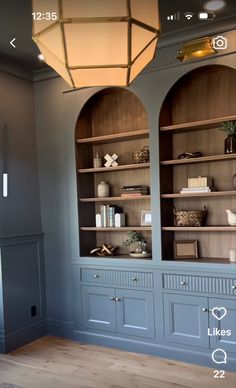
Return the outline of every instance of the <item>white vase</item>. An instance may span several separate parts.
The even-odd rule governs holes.
[[[101,198],[105,197],[109,197],[109,184],[107,184],[107,183],[103,181],[99,183],[98,188],[98,197]]]

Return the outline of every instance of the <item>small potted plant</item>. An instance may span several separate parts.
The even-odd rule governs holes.
[[[134,250],[130,251],[129,254],[130,256],[138,258],[146,258],[151,256],[151,253],[146,251],[146,247],[147,245],[145,240],[143,236],[135,231],[129,231],[128,234],[128,238],[127,240],[123,242],[123,247],[127,247],[132,246],[134,247]]]
[[[222,123],[222,130],[226,132],[228,136],[227,137],[225,140],[225,154],[234,153],[236,152],[236,120],[232,120],[234,121],[226,121]]]

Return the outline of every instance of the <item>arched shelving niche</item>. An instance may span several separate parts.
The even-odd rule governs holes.
[[[131,154],[149,143],[149,134],[147,114],[140,100],[131,92],[122,88],[115,87],[102,90],[91,97],[84,106],[78,118],[75,131],[77,180],[78,184],[78,196],[80,239],[80,255],[88,257],[92,249],[105,243],[115,245],[119,247],[117,258],[126,258],[129,249],[122,248],[122,244],[127,238],[127,231],[132,230],[139,231],[145,238],[150,249],[151,241],[151,227],[141,225],[141,209],[150,209],[150,195],[134,198],[128,198],[121,197],[121,187],[127,185],[146,185],[150,188],[149,163],[135,164]],[[126,216],[125,226],[120,228],[108,225],[104,227],[96,227],[95,215],[101,212],[102,205],[119,207]],[[118,167],[104,167],[105,160],[101,168],[93,168],[93,159],[97,154],[103,158],[107,153],[111,155],[115,153],[118,155]],[[98,198],[97,187],[102,180],[110,185],[110,198]]]
[[[232,187],[232,177],[236,170],[236,153],[224,155],[224,140],[227,134],[220,130],[223,121],[236,120],[236,90],[233,86],[236,80],[236,71],[230,67],[216,65],[201,67],[183,76],[171,89],[164,100],[160,114],[160,133],[159,137],[160,153],[160,178],[162,233],[162,260],[174,260],[173,240],[198,240],[200,260],[191,260],[198,262],[223,263],[229,263],[229,249],[236,249],[235,229],[228,224],[227,219],[226,209],[236,210],[236,193]],[[202,209],[207,206],[208,213],[206,226],[202,228],[193,227],[185,228],[174,226],[173,217],[173,205],[179,210]],[[180,194],[181,189],[188,186],[188,178],[199,176],[207,176],[212,177],[217,191],[205,193],[190,193]],[[178,156],[185,152],[197,152],[201,152],[202,157],[179,161]]]

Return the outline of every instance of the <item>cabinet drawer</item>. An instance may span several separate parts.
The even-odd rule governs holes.
[[[86,282],[100,284],[107,284],[114,285],[129,286],[149,288],[153,288],[153,274],[148,272],[119,271],[107,270],[88,269],[82,268],[81,271],[81,281]]]
[[[217,277],[209,277],[188,275],[174,274],[163,274],[163,287],[164,289],[184,291],[196,292],[217,294],[226,295],[236,295],[236,279],[223,278]]]

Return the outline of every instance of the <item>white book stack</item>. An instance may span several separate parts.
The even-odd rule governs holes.
[[[204,176],[206,177],[200,176],[192,178],[188,178],[188,187],[185,187],[180,190],[181,195],[182,194],[197,193],[206,193],[210,192],[215,191],[212,177]]]
[[[213,189],[211,187],[207,186],[203,186],[201,187],[186,188],[182,188],[180,192],[181,194],[194,193],[207,193],[213,191]]]

